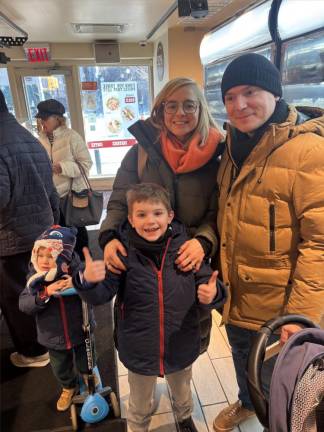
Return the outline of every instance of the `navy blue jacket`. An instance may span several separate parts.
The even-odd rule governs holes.
[[[163,375],[178,371],[192,364],[199,354],[200,350],[200,337],[197,292],[198,284],[207,283],[212,273],[211,268],[204,263],[198,273],[180,271],[175,264],[178,249],[188,238],[183,225],[178,222],[172,222],[172,233],[168,240],[164,251],[160,270],[158,270],[152,261],[129,243],[127,233],[130,226],[127,222],[122,226],[120,237],[128,253],[127,257],[123,258],[127,271],[120,275],[115,275],[109,272],[103,282],[92,284],[85,282],[81,283],[82,276],[78,275],[74,278],[74,285],[83,299],[92,304],[100,304],[110,301],[118,292],[117,333],[117,341],[120,359],[129,370],[144,375]],[[208,308],[218,307],[223,303],[225,295],[223,285],[219,283],[217,296]]]
[[[48,301],[41,299],[37,292],[33,294],[27,286],[19,296],[19,307],[21,311],[30,315],[35,315],[36,321],[38,342],[49,349],[63,350],[67,350],[84,342],[85,338],[82,326],[83,322],[82,311],[82,302],[80,298],[77,294],[66,296],[51,296]],[[90,309],[89,318],[92,329],[95,325],[92,311]]]
[[[0,112],[0,256],[8,256],[31,251],[35,240],[42,232],[54,223],[58,222],[59,216],[59,198],[52,180],[52,167],[46,151],[36,138],[16,121],[13,115],[7,112]]]

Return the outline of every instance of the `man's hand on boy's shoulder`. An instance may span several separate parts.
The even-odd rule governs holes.
[[[105,279],[106,271],[105,264],[103,260],[93,260],[90,254],[89,249],[85,247],[83,250],[85,261],[85,268],[83,273],[83,277],[85,281],[91,283],[95,283],[103,281]]]
[[[202,284],[201,283],[198,287],[197,293],[199,301],[202,304],[208,305],[208,304],[212,303],[215,298],[217,294],[217,279],[218,271],[214,271],[209,280],[208,283]]]

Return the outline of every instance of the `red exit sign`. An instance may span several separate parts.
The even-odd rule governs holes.
[[[26,59],[31,63],[37,63],[48,62],[50,59],[50,53],[49,46],[41,45],[43,46],[24,46],[25,56],[26,54]]]

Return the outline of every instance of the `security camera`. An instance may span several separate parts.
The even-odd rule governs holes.
[[[208,15],[208,1],[206,0],[191,0],[190,5],[191,3],[191,16],[196,19],[203,18]]]
[[[147,41],[145,40],[141,40],[140,42],[139,40],[139,44],[142,48],[143,47],[147,46]]]
[[[196,19],[203,18],[208,15],[208,0],[178,0],[178,13],[179,17],[187,17],[191,16]]]

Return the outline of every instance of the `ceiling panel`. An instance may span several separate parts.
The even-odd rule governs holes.
[[[29,42],[91,42],[97,39],[117,39],[122,42],[136,42],[146,39],[146,37],[175,2],[174,0],[26,0],[2,0],[0,10],[13,22],[28,34]],[[206,18],[198,19],[190,17],[179,18],[176,10],[168,21],[170,26],[188,26],[208,28],[213,17],[225,6],[239,0],[209,0],[209,13]],[[86,34],[74,33],[71,23],[80,24],[127,24],[125,32],[116,34],[107,32]],[[0,20],[0,36],[20,35],[8,27]]]

